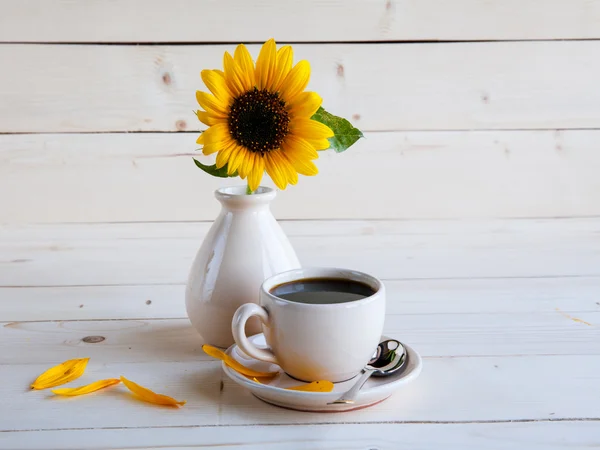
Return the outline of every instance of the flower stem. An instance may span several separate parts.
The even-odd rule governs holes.
[[[252,195],[254,191],[251,190],[249,185],[247,185],[246,194],[247,195]]]

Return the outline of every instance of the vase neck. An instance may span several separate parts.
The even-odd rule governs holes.
[[[260,187],[252,194],[246,194],[246,186],[233,186],[221,188],[215,191],[215,196],[224,208],[231,210],[252,210],[268,208],[271,201],[275,198],[276,194],[275,190],[267,187]]]

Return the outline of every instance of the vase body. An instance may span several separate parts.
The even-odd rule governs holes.
[[[231,322],[234,314],[238,307],[245,303],[258,303],[259,289],[263,281],[272,275],[300,267],[298,259],[292,246],[271,212],[269,205],[277,193],[273,189],[260,186],[254,194],[246,195],[246,186],[219,188],[214,194],[222,207],[221,212],[211,227],[202,244],[192,265],[186,288],[186,305],[188,318],[207,344],[224,348],[229,347],[234,342],[231,330]],[[247,325],[247,333],[250,335],[262,332],[260,324],[257,320]]]

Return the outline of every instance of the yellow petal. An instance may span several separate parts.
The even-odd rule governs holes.
[[[198,110],[196,114],[200,122],[201,122],[208,126],[211,126],[221,122],[224,122],[226,119],[213,116],[208,113],[204,111]]]
[[[287,179],[284,172],[281,167],[277,164],[278,160],[278,155],[271,153],[264,156],[265,162],[265,167],[267,172],[273,181],[279,189],[284,190],[287,186]]]
[[[315,150],[319,151],[329,149],[331,145],[328,139],[311,139],[307,138],[306,140],[309,144],[313,146]]]
[[[212,142],[203,146],[202,151],[204,155],[210,155],[214,153],[219,152],[235,144],[235,142],[230,138],[226,138],[220,141]]]
[[[298,118],[293,121],[293,127],[291,131],[294,136],[305,139],[314,146],[313,143],[319,143],[322,139],[326,139],[334,136],[333,131],[327,126],[317,121],[303,118]]]
[[[294,158],[314,159],[318,159],[318,154],[313,146],[305,139],[296,136],[292,134],[285,137],[285,141],[283,142],[282,147],[285,153],[289,153],[294,155]]]
[[[315,92],[302,92],[295,97],[288,105],[290,113],[293,117],[298,117],[309,118],[313,116],[322,104],[322,98]]]
[[[236,144],[231,151],[228,161],[227,168],[227,173],[229,176],[233,175],[238,168],[242,161],[244,150],[238,146]]]
[[[248,79],[244,75],[239,68],[231,55],[227,52],[225,52],[223,61],[225,76],[225,80],[234,97],[236,97],[245,92],[250,88]]]
[[[57,395],[68,396],[77,396],[86,394],[91,393],[104,388],[118,384],[121,382],[119,379],[105,379],[94,382],[90,384],[74,388],[67,388],[55,389],[51,391],[53,393]]]
[[[276,158],[276,162],[281,171],[285,174],[286,179],[288,183],[293,185],[297,184],[298,180],[298,174],[291,164],[282,151],[278,151],[276,155],[274,154]]]
[[[231,98],[232,94],[227,86],[223,72],[215,70],[203,70],[201,73],[201,77],[203,81],[206,86],[212,93],[215,97],[223,103],[228,103]]]
[[[227,122],[220,122],[209,128],[203,132],[204,142],[206,144],[212,144],[230,139],[229,128]]]
[[[224,361],[226,365],[240,373],[247,376],[251,377],[266,378],[270,378],[275,376],[280,372],[262,372],[256,371],[243,365],[233,358],[222,351],[212,346],[205,344],[202,348],[204,352],[210,356]]]
[[[254,164],[252,170],[248,175],[248,185],[251,191],[255,191],[259,186],[263,176],[265,168],[265,164],[264,157],[260,155],[255,155]]]
[[[289,73],[292,67],[293,59],[293,51],[291,46],[284,46],[277,51],[277,64],[275,73],[272,82],[271,90],[274,92],[278,91],[281,84],[285,79]]]
[[[222,168],[223,167],[227,164],[228,164],[230,156],[232,152],[235,148],[235,145],[229,145],[218,152],[217,157],[215,162],[218,169]]]
[[[38,377],[31,386],[32,389],[40,390],[65,384],[78,378],[83,374],[90,358],[83,358],[81,359],[75,359],[66,361],[47,370]]]
[[[137,395],[141,400],[151,403],[155,404],[171,406],[183,406],[187,401],[178,401],[171,397],[164,395],[156,393],[125,378],[126,377],[121,376],[120,379],[130,391]]]
[[[318,170],[315,164],[309,160],[304,158],[298,157],[294,157],[288,153],[285,153],[285,156],[296,171],[300,174],[307,176],[313,176],[318,174]]]
[[[255,154],[252,152],[247,150],[246,155],[239,168],[240,175],[243,179],[250,175],[252,169],[254,165],[255,158]]]
[[[216,117],[227,118],[228,104],[218,99],[214,96],[205,92],[197,91],[196,94],[196,98],[199,105],[207,112],[212,115]]]
[[[315,381],[304,385],[301,385],[287,388],[285,389],[289,390],[308,392],[331,392],[335,386],[332,382],[324,380],[319,381]]]
[[[254,87],[255,83],[255,70],[254,63],[250,54],[245,45],[239,44],[236,49],[234,53],[234,60],[242,73],[246,79],[247,83],[247,89]]]
[[[287,102],[292,103],[295,96],[305,90],[310,78],[310,65],[307,60],[302,60],[295,65],[281,85],[280,92],[281,97]]]
[[[309,392],[332,392],[334,388],[334,384],[332,382],[324,380],[320,380],[322,381],[317,381],[297,386],[286,388],[286,390],[291,390]],[[255,377],[251,380],[259,384],[263,384]]]
[[[276,70],[277,58],[276,45],[274,39],[269,39],[262,47],[256,62],[256,69],[255,71],[257,89],[269,89]]]
[[[197,144],[202,145],[204,144],[204,140],[203,131],[199,136],[196,141]]]

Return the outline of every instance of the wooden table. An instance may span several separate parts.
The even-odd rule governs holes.
[[[350,413],[322,414],[289,411],[262,403],[222,374],[219,363],[201,352],[201,340],[186,319],[183,295],[188,269],[209,223],[157,223],[3,226],[0,232],[0,449],[60,448],[181,448],[190,446],[244,449],[301,448],[350,449],[587,449],[600,445],[600,218],[578,219],[471,221],[296,221],[282,223],[304,265],[337,265],[366,271],[383,278],[390,293],[385,333],[409,343],[424,356],[424,369],[419,379],[376,407]],[[188,402],[181,410],[144,404],[125,394],[121,387],[79,398],[56,398],[48,391],[29,391],[28,386],[37,375],[54,364],[75,357],[91,357],[86,374],[73,385],[120,375]]]

